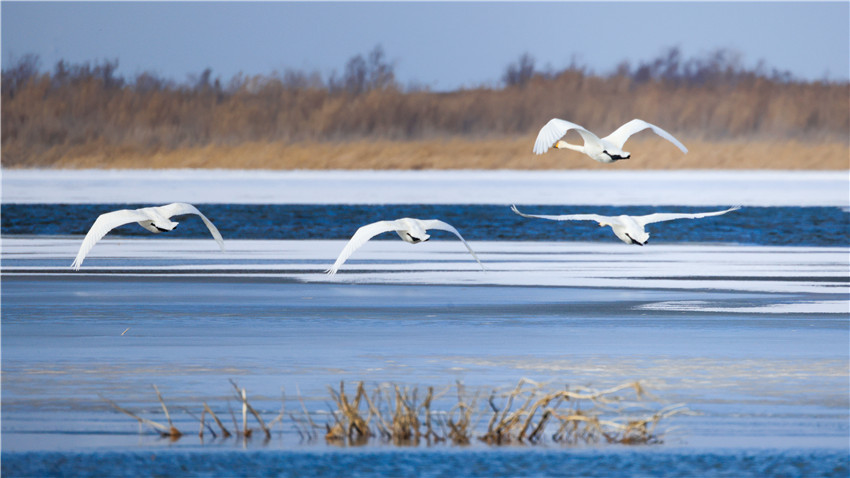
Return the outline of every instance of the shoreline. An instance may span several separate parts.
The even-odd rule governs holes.
[[[531,152],[535,136],[489,139],[474,139],[455,138],[412,141],[366,140],[330,142],[247,142],[236,145],[208,145],[160,150],[146,150],[129,146],[111,146],[100,144],[83,145],[60,151],[51,149],[22,164],[14,164],[13,169],[43,168],[74,169],[176,169],[325,170],[601,170],[607,171],[704,169],[709,170],[845,170],[850,168],[847,142],[833,140],[826,142],[804,142],[786,139],[771,139],[712,141],[683,138],[689,153],[683,155],[673,144],[651,136],[634,138],[624,148],[632,153],[632,159],[608,164],[598,163],[578,152],[553,150],[538,156]],[[566,135],[566,140],[580,145],[582,139]],[[9,170],[9,164],[3,164],[4,169]]]

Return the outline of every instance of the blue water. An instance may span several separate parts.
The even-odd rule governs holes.
[[[618,242],[609,228],[601,228],[591,221],[563,222],[524,218],[512,213],[508,206],[484,205],[269,205],[205,204],[198,208],[215,223],[225,239],[347,239],[362,225],[380,220],[408,217],[441,219],[453,224],[467,240],[577,241]],[[653,242],[674,243],[726,243],[759,245],[850,246],[850,213],[839,207],[745,207],[722,216],[691,220],[679,220],[647,226]],[[148,205],[106,204],[8,204],[2,206],[2,235],[84,235],[99,214],[119,209],[144,207]],[[658,212],[697,212],[724,209],[728,204],[714,207],[591,206],[525,206],[520,209],[531,214],[555,214],[596,213],[604,215],[640,215]],[[199,218],[185,215],[175,233],[158,237],[208,238],[209,234]],[[156,237],[134,223],[116,229],[111,235]]]
[[[257,476],[280,477],[319,476],[352,476],[492,477],[497,476],[524,477],[528,476],[639,477],[846,477],[850,471],[848,454],[841,451],[778,451],[691,453],[638,453],[626,451],[525,450],[487,451],[371,451],[343,450],[320,452],[223,452],[219,453],[155,452],[101,453],[74,454],[68,453],[46,453],[2,454],[2,474],[7,477],[30,476],[111,476],[115,477],[146,476]]]

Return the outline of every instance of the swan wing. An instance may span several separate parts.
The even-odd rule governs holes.
[[[589,142],[599,142],[599,138],[591,132],[581,126],[565,120],[554,118],[549,121],[539,132],[533,148],[533,152],[538,155],[546,152],[561,138],[570,130],[577,130],[587,144]]]
[[[102,214],[97,218],[85,237],[81,245],[77,255],[71,266],[74,270],[79,270],[84,259],[97,242],[113,229],[126,224],[148,220],[151,218],[141,210],[119,210]]]
[[[618,218],[605,216],[594,214],[583,214],[561,215],[533,215],[520,212],[513,204],[511,208],[513,212],[521,216],[529,218],[538,218],[557,221],[595,221],[600,224],[604,223],[608,224],[615,223],[619,223]]]
[[[397,221],[380,221],[360,227],[355,233],[343,249],[333,265],[327,272],[330,275],[334,275],[345,261],[360,247],[367,242],[373,237],[385,232],[395,231],[402,227]]]
[[[620,127],[608,136],[602,139],[615,145],[621,149],[630,136],[648,128],[652,130],[657,135],[667,140],[677,146],[682,152],[687,153],[688,151],[686,147],[668,132],[654,125],[639,119],[633,119]]]
[[[192,204],[184,203],[171,203],[157,208],[162,214],[169,218],[173,216],[192,214],[199,216],[202,220],[220,247],[221,251],[225,250],[224,242],[220,233],[213,223]]]
[[[433,219],[431,220],[422,220],[420,221],[425,229],[436,229],[450,232],[457,236],[482,268],[482,270],[487,270],[485,268],[473,250],[458,231],[451,225],[440,220]]]
[[[634,218],[637,222],[643,225],[660,222],[681,219],[693,219],[726,214],[726,213],[740,209],[740,206],[736,206],[726,210],[710,212],[695,213],[691,214],[683,213],[657,213],[643,216],[639,216]]]

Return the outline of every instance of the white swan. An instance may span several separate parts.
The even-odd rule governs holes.
[[[585,220],[596,221],[601,227],[609,226],[618,238],[627,244],[646,245],[650,235],[645,230],[646,224],[681,219],[691,219],[722,215],[729,212],[740,209],[740,205],[721,211],[690,214],[682,213],[657,213],[641,216],[630,216],[624,215],[612,217],[593,214],[555,215],[531,215],[520,212],[513,204],[510,208],[518,215],[529,218],[540,218],[558,221]]]
[[[96,220],[88,232],[71,267],[78,271],[85,257],[98,241],[114,228],[134,222],[151,232],[158,233],[172,230],[179,224],[168,219],[173,216],[192,214],[199,215],[220,247],[224,252],[224,245],[222,237],[216,227],[199,211],[193,205],[186,203],[172,203],[157,207],[149,207],[133,210],[124,209],[102,214]]]
[[[677,146],[682,152],[687,153],[687,148],[675,138],[663,129],[639,119],[634,119],[625,124],[609,135],[601,139],[583,127],[564,120],[555,118],[549,121],[539,132],[533,150],[535,154],[543,154],[551,147],[559,149],[569,149],[583,153],[587,155],[598,162],[607,163],[630,158],[630,153],[621,149],[629,137],[649,127],[653,132]],[[569,130],[576,130],[584,140],[583,147],[560,140]]]
[[[484,271],[485,270],[477,256],[458,231],[451,225],[442,221],[434,219],[428,220],[423,220],[412,218],[403,218],[392,221],[380,221],[360,227],[348,242],[331,268],[326,272],[330,275],[334,275],[345,261],[360,247],[376,235],[386,232],[395,231],[403,241],[413,244],[428,241],[431,236],[425,232],[429,229],[443,230],[455,234],[463,243]]]

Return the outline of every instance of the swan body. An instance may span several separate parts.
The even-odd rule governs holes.
[[[385,232],[395,231],[403,241],[413,244],[428,241],[430,237],[426,230],[433,229],[442,230],[450,232],[457,236],[482,268],[484,268],[477,256],[458,231],[451,225],[442,221],[434,219],[428,220],[423,220],[412,218],[402,218],[392,221],[380,221],[363,226],[358,229],[346,245],[333,265],[327,272],[330,275],[334,275],[345,261],[360,247],[373,237]]]
[[[222,237],[212,222],[192,205],[187,203],[172,203],[163,206],[142,208],[133,210],[125,209],[102,214],[97,218],[85,237],[77,255],[71,267],[75,270],[79,270],[82,263],[86,256],[96,243],[110,231],[115,228],[129,223],[136,222],[145,229],[153,233],[159,233],[173,230],[179,223],[169,220],[173,216],[192,214],[199,215],[220,247],[224,252],[224,245]]]
[[[674,137],[664,130],[654,125],[639,119],[634,119],[623,125],[609,135],[601,139],[582,126],[560,119],[555,118],[549,121],[540,131],[534,145],[533,152],[538,155],[546,152],[552,147],[559,149],[569,149],[580,152],[599,162],[607,163],[630,158],[630,153],[622,149],[625,143],[630,136],[646,129],[650,129],[656,134],[676,145],[682,152],[687,153],[687,148]],[[570,130],[576,130],[585,142],[582,146],[571,144],[560,139]]]
[[[531,215],[520,212],[513,204],[511,210],[521,216],[529,218],[539,218],[558,221],[579,221],[583,220],[596,221],[600,227],[609,226],[618,238],[626,244],[645,245],[648,241],[650,234],[644,230],[647,224],[680,219],[693,219],[720,215],[740,209],[740,205],[726,210],[691,214],[683,213],[657,213],[641,216],[630,216],[626,215],[614,216],[605,216],[593,214],[554,215]]]

